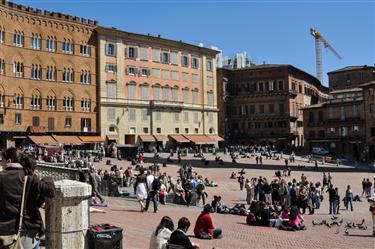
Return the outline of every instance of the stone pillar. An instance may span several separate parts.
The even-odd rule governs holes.
[[[56,193],[55,197],[47,200],[46,205],[46,219],[45,223],[46,231],[46,249],[65,249],[69,248],[80,249],[87,249],[86,236],[89,225],[89,209],[88,200],[91,196],[91,186],[85,183],[69,180],[55,181]]]

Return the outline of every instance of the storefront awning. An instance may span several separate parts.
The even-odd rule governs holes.
[[[187,139],[194,143],[198,145],[207,144],[215,144],[215,141],[205,135],[184,135]]]
[[[100,143],[104,142],[104,138],[103,140],[100,136],[79,136],[79,139],[84,143]]]
[[[53,135],[52,137],[58,142],[56,143],[67,145],[82,145],[82,141],[76,136],[63,136]]]
[[[156,141],[160,142],[167,141],[168,140],[166,136],[164,135],[153,135],[156,140]]]
[[[53,144],[57,144],[56,140],[51,137],[53,136],[28,136],[29,139],[34,143],[38,145],[44,145]]]
[[[188,143],[190,142],[187,138],[182,135],[176,134],[172,134],[174,135],[170,135],[168,136],[177,142],[180,143]]]
[[[140,140],[143,142],[154,142],[156,141],[154,137],[151,135],[139,135]]]
[[[205,135],[208,137],[212,140],[215,141],[219,142],[224,141],[224,139],[218,135]]]
[[[117,134],[108,134],[110,135],[106,135],[107,140],[118,140],[119,139],[119,135]]]

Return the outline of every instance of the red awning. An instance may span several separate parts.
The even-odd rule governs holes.
[[[82,141],[76,136],[63,136],[54,135],[52,136],[58,143],[62,144],[67,145],[82,145]]]
[[[79,136],[79,139],[84,143],[100,143],[104,142],[104,138],[103,140],[100,136]]]
[[[217,142],[224,141],[224,139],[218,135],[205,135],[208,137],[212,140],[217,141]]]

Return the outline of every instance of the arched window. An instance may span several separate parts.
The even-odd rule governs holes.
[[[84,112],[90,112],[91,102],[89,98],[82,98],[81,103],[81,110]]]
[[[33,92],[31,96],[30,107],[33,110],[40,110],[41,108],[42,103],[41,96],[40,92],[36,90],[36,91]]]

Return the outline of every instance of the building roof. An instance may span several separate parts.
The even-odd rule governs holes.
[[[209,54],[214,56],[220,52],[216,50],[187,43],[182,42],[182,40],[178,41],[161,37],[160,35],[156,36],[153,36],[149,34],[147,35],[129,32],[117,29],[118,28],[111,28],[100,26],[95,30],[100,34],[105,34],[116,35],[121,37],[125,37],[138,39],[145,40],[145,42],[149,41],[158,42],[162,44],[167,44],[171,46],[178,47],[184,46],[194,51]]]
[[[350,71],[352,71],[366,69],[375,69],[375,67],[371,66],[364,65],[362,66],[349,66],[333,71],[327,73],[329,76],[329,74],[338,73]]]
[[[373,81],[372,81],[365,83],[361,84],[360,87],[363,87],[371,85],[375,85],[375,80]]]
[[[360,92],[363,90],[360,88],[350,88],[348,89],[343,89],[329,92],[331,93],[329,94],[337,94],[341,93],[356,92]]]

